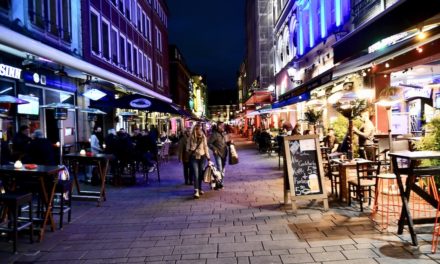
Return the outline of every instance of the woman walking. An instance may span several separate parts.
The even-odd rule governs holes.
[[[196,124],[193,129],[190,136],[186,147],[188,152],[190,153],[190,163],[192,168],[194,187],[194,198],[197,199],[203,194],[202,187],[201,188],[203,177],[203,173],[206,160],[210,161],[209,150],[208,151],[207,141],[206,137],[202,130],[201,124]]]

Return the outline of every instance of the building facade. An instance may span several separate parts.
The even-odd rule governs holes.
[[[169,98],[167,26],[168,9],[165,1],[153,0],[148,1],[84,0],[46,0],[42,1],[28,0],[18,1],[0,1],[0,62],[4,67],[17,74],[1,74],[0,79],[0,88],[3,94],[9,94],[27,100],[30,104],[11,108],[9,113],[12,118],[4,119],[3,129],[12,135],[20,125],[29,125],[32,131],[40,128],[53,143],[59,141],[59,125],[55,119],[53,109],[44,109],[39,106],[55,103],[67,103],[84,108],[91,107],[97,98],[88,92],[99,92],[109,100],[129,92],[134,92],[171,102]],[[73,110],[68,112],[67,118],[64,122],[63,135],[66,144],[72,144],[78,141],[88,141],[91,128],[87,114]],[[111,109],[106,114],[107,123],[100,118],[99,125],[105,128],[114,127],[123,122],[115,122],[115,112]],[[146,123],[147,117],[142,121]]]
[[[191,73],[186,64],[183,56],[177,46],[173,45],[169,45],[170,71],[170,93],[174,103],[179,105],[185,109],[190,109],[189,100],[189,86],[191,77]]]

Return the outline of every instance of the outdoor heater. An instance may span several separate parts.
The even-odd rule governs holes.
[[[119,112],[119,117],[120,115],[123,119],[124,125],[127,132],[129,132],[128,129],[129,126],[128,123],[134,120],[135,116],[136,118],[137,116],[138,115],[132,112],[121,112],[120,114]]]
[[[66,103],[52,103],[45,105],[41,106],[41,108],[46,109],[53,109],[54,111],[54,116],[55,120],[58,120],[59,138],[59,164],[62,164],[63,155],[64,137],[63,128],[64,130],[63,121],[67,119],[68,115],[68,110],[71,109],[75,109],[79,108],[74,105]]]

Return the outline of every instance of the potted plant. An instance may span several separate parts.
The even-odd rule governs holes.
[[[322,117],[323,110],[316,110],[312,108],[308,107],[305,112],[304,115],[306,121],[308,122],[309,126],[313,126],[309,129],[312,130],[312,128],[314,132],[316,135],[316,133],[315,129],[317,124],[318,124]]]
[[[351,159],[353,158],[353,119],[361,115],[361,113],[365,111],[368,107],[367,101],[364,99],[354,99],[352,95],[341,98],[341,100],[334,104],[334,108],[341,114],[348,119],[348,135],[347,139],[348,145],[348,158]]]

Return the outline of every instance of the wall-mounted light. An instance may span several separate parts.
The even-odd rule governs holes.
[[[422,53],[423,52],[423,48],[419,47],[416,48],[416,49],[418,53]]]
[[[390,64],[389,63],[385,63],[385,67],[388,68],[390,67]]]
[[[83,96],[92,100],[96,101],[102,98],[107,95],[107,94],[97,89],[93,88],[92,88],[83,93]]]

